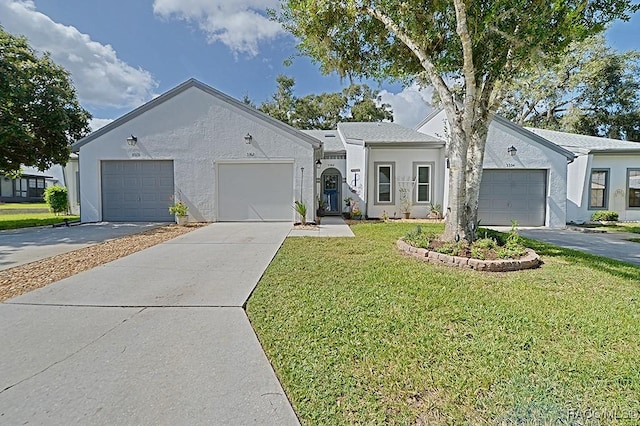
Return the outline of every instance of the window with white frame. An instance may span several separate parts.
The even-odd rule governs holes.
[[[589,209],[606,209],[607,207],[609,179],[609,171],[605,169],[591,169],[589,200]]]
[[[393,191],[393,164],[387,163],[376,164],[376,202],[383,204],[390,204],[394,201],[392,197]]]
[[[415,187],[415,201],[418,203],[431,203],[431,166],[429,165],[420,164],[415,166],[416,167],[415,174],[416,172]]]
[[[628,208],[640,208],[640,169],[628,169],[627,172],[628,196]]]

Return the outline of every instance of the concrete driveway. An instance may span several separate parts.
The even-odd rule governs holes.
[[[289,223],[216,223],[179,237],[0,304],[0,360],[0,422],[8,424],[224,424],[297,425],[298,421],[247,319],[243,306],[291,228]]]
[[[638,265],[640,265],[640,243],[628,241],[629,238],[640,238],[639,234],[617,232],[595,233],[580,232],[567,229],[529,228],[518,230],[522,236],[554,244],[561,247],[573,249],[622,261]]]
[[[35,261],[85,247],[111,239],[148,230],[161,225],[157,223],[109,223],[103,222],[77,225],[66,227],[39,227],[0,231],[0,270],[6,269]]]

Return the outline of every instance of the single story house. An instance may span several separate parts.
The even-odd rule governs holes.
[[[323,143],[324,153],[318,172],[318,195],[324,202],[326,214],[338,214],[348,210],[344,198],[351,198],[365,215],[371,217],[381,217],[385,214],[392,218],[400,218],[404,210],[409,211],[412,217],[425,217],[429,213],[431,204],[442,204],[444,189],[444,140],[392,123],[387,122],[375,123],[346,122],[338,124],[337,130],[325,131],[319,130],[305,131]]]
[[[85,222],[108,221],[172,221],[168,207],[176,201],[183,201],[189,208],[189,219],[195,221],[295,221],[294,200],[300,200],[308,206],[314,206],[316,162],[322,156],[322,146],[318,140],[275,119],[194,79],[191,79],[72,144],[72,149],[80,155],[80,178],[81,220]]]
[[[480,189],[479,206],[479,217],[481,225],[511,225],[511,220],[516,220],[520,226],[532,226],[565,227],[567,219],[567,164],[573,162],[576,154],[550,141],[497,115],[490,124],[483,166],[483,176]],[[420,132],[445,138],[447,124],[445,110],[436,110],[422,121],[415,129]],[[448,173],[444,173],[445,205],[448,197]]]
[[[22,175],[18,178],[11,178],[6,176],[0,177],[0,203],[42,202],[45,189],[50,186],[56,185],[68,187],[70,211],[74,214],[79,214],[79,209],[78,160],[77,155],[72,154],[66,166],[56,164],[46,170],[41,171],[34,167],[22,167]]]
[[[581,135],[529,127],[528,130],[574,153],[577,159],[568,166],[567,191],[567,222],[583,223],[590,220],[592,214],[599,210],[609,210],[616,211],[621,221],[640,221],[640,143],[599,137]]]

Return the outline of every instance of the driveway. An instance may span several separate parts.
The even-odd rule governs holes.
[[[640,238],[639,234],[617,232],[595,233],[580,232],[567,229],[529,228],[527,229],[520,229],[519,232],[522,236],[554,244],[561,247],[573,249],[622,261],[638,265],[640,265],[640,243],[628,241],[629,238]]]
[[[102,242],[106,240],[141,232],[162,225],[158,223],[109,223],[103,222],[78,225],[67,227],[39,227],[0,231],[0,270],[6,269],[46,258]]]
[[[7,424],[228,424],[297,425],[298,421],[247,319],[243,306],[291,228],[289,223],[216,223],[0,304],[0,360],[0,419]]]

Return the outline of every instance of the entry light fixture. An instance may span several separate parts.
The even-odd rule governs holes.
[[[320,159],[318,159],[315,163],[316,166],[319,167],[323,164],[322,163]]]
[[[138,138],[135,136],[131,134],[126,140],[129,146],[135,146],[137,143]]]
[[[245,143],[250,144],[252,142],[253,136],[249,133],[247,133],[244,137]]]
[[[511,156],[515,156],[517,153],[517,149],[516,147],[512,145],[507,150],[507,151]]]

